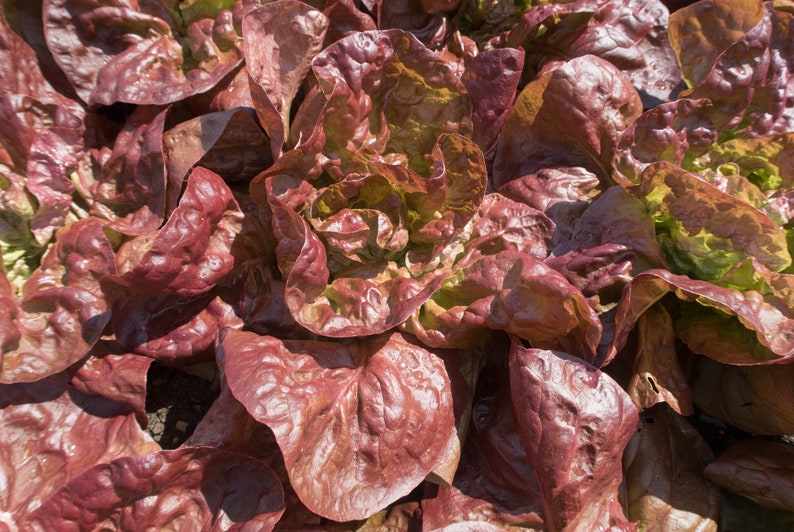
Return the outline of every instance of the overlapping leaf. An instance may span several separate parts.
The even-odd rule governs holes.
[[[591,54],[570,60],[528,84],[521,92],[504,126],[497,148],[493,174],[494,184],[499,187],[514,179],[537,172],[545,168],[580,166],[587,168],[604,179],[610,179],[619,135],[643,110],[638,93],[626,76],[610,63]]]
[[[113,250],[99,223],[93,219],[86,219],[59,230],[56,243],[45,255],[40,266],[23,285],[21,299],[17,299],[11,285],[5,277],[0,278],[0,300],[4,301],[0,334],[0,345],[2,349],[2,365],[0,369],[0,382],[10,383],[35,381],[61,371],[85,357],[100,337],[110,318],[107,304],[99,287],[102,276],[116,274]]]
[[[348,344],[314,341],[288,341],[227,329],[220,340],[220,355],[228,383],[235,396],[257,420],[269,426],[274,433],[283,454],[292,486],[306,506],[318,514],[339,521],[365,518],[410,492],[436,467],[446,460],[450,442],[457,439],[449,381],[442,361],[436,355],[397,333]]]
[[[142,431],[129,406],[102,398],[89,397],[69,387],[61,376],[54,376],[34,383],[0,384],[0,428],[4,434],[3,451],[0,455],[0,472],[5,488],[0,496],[3,511],[0,515],[0,523],[13,528],[20,526],[27,516],[71,480],[96,464],[122,457],[135,456],[158,450],[159,446]]]
[[[220,326],[240,323],[231,307],[210,292],[233,268],[235,259],[230,250],[235,237],[240,230],[242,217],[239,207],[228,187],[217,174],[200,167],[192,172],[179,204],[166,223],[158,232],[127,242],[126,247],[119,250],[120,274],[103,278],[102,289],[112,309],[114,330],[120,343],[130,351],[171,359],[206,354],[211,347]]]
[[[659,405],[644,412],[637,432],[629,442],[623,460],[626,482],[626,494],[627,518],[639,522],[643,530],[692,530],[701,532],[716,531],[720,497],[718,489],[703,477],[702,471],[714,458],[713,452],[690,424],[664,405]]]
[[[107,105],[117,102],[160,105],[176,101],[211,88],[242,61],[241,39],[237,31],[243,3],[226,0],[214,2],[191,2],[180,5],[161,0],[141,4],[127,0],[118,0],[108,4],[94,0],[67,1],[49,0],[43,6],[45,33],[49,49],[78,94],[86,103]]]
[[[266,465],[253,458],[209,447],[191,447],[175,450],[165,450],[137,457],[123,457],[106,464],[95,466],[73,479],[63,488],[54,494],[25,521],[25,528],[31,530],[43,530],[70,525],[81,529],[112,528],[182,528],[216,530],[230,530],[250,527],[265,531],[271,531],[283,512],[283,494],[278,479]]]
[[[628,396],[610,377],[581,360],[559,352],[525,348],[514,341],[509,359],[511,395],[521,439],[531,466],[536,475],[542,505],[549,529],[587,529],[606,528],[611,524],[628,525],[620,510],[615,510],[622,473],[619,459],[636,428],[638,413]]]

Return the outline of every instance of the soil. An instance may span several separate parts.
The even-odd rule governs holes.
[[[148,422],[147,432],[165,449],[173,449],[182,444],[192,433],[219,394],[212,381],[154,362],[148,372],[146,409]],[[718,456],[734,443],[752,436],[730,426],[728,426],[698,410],[695,415],[687,418]],[[792,439],[782,438],[789,443],[793,443]]]
[[[174,449],[183,443],[191,434],[217,397],[219,392],[210,381],[154,362],[150,367],[147,380],[146,409],[148,421],[147,432],[165,449]]]

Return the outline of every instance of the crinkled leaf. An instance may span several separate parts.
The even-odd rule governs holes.
[[[95,200],[92,211],[95,215],[108,219],[108,226],[124,234],[136,235],[148,233],[159,228],[164,219],[168,195],[165,171],[163,164],[163,130],[167,111],[153,107],[139,106],[131,115],[116,139],[112,154],[103,165],[92,195]]]
[[[5,24],[0,24],[0,94],[22,94],[33,97],[43,103],[69,107],[73,109],[78,108],[78,104],[56,90],[47,79],[49,72],[45,73],[42,69],[47,69],[49,65],[40,60],[35,51],[26,41]]]
[[[527,51],[526,78],[531,80],[548,65],[563,57],[570,58],[590,54],[609,61],[628,75],[647,107],[669,100],[681,81],[681,75],[675,55],[667,39],[668,10],[661,1],[584,1],[553,3],[540,3],[528,10],[517,25],[510,31],[507,41],[510,46],[522,46]]]
[[[524,60],[524,50],[512,48],[495,48],[482,51],[476,55],[464,57],[464,71],[460,79],[471,96],[473,105],[472,117],[473,125],[472,137],[485,153],[494,146],[503,125],[508,116],[516,97],[516,93]]]
[[[617,309],[615,338],[609,352],[613,354],[624,346],[627,336],[640,316],[652,305],[668,293],[673,293],[681,302],[681,318],[675,323],[676,335],[687,343],[691,349],[724,363],[746,365],[771,363],[785,361],[794,355],[794,329],[792,325],[792,279],[787,275],[776,274],[757,265],[750,270],[757,273],[756,285],[743,292],[734,288],[723,287],[677,275],[664,270],[650,270],[638,275],[625,289]]]
[[[749,31],[756,27],[763,18],[765,13],[763,2],[759,0],[739,0],[732,2],[696,2],[689,6],[676,10],[670,17],[668,29],[671,44],[678,58],[684,78],[690,86],[694,86],[706,79],[719,57],[727,48],[736,43]]]
[[[749,499],[766,508],[794,513],[794,452],[794,448],[788,443],[758,439],[749,439],[739,441],[731,446],[704,470],[704,475],[715,484]]]
[[[788,86],[792,83],[790,71],[794,60],[794,51],[791,47],[791,14],[775,10],[772,3],[748,0],[738,2],[724,3],[699,2],[678,11],[671,17],[669,34],[691,88],[682,94],[696,98],[710,98],[714,103],[713,121],[722,129],[738,131],[749,136],[786,131],[791,122],[790,113],[786,111]],[[725,131],[724,137],[730,137],[732,133]]]
[[[301,502],[291,486],[282,455],[273,433],[269,428],[252,417],[245,408],[233,395],[227,384],[223,380],[219,395],[183,446],[208,446],[243,454],[259,459],[269,466],[279,478],[284,492],[284,512],[274,530],[304,530],[323,526],[322,530],[332,532],[350,532],[341,524],[334,528],[322,518],[308,510]]]
[[[21,300],[17,303],[11,292],[11,284],[0,285],[11,311],[4,330],[0,329],[0,345],[3,349],[0,382],[22,382],[38,380],[63,370],[87,355],[92,346],[98,341],[110,317],[98,282],[103,275],[116,274],[113,250],[99,223],[92,218],[72,224],[58,232],[55,245],[48,250],[40,266],[23,286]]]
[[[67,386],[62,378],[56,376],[33,383],[0,385],[0,429],[3,435],[4,450],[0,457],[0,476],[3,480],[4,488],[0,494],[0,526],[7,523],[13,530],[34,510],[69,481],[97,463],[107,462],[123,456],[134,456],[158,450],[159,446],[142,431],[129,407],[100,397],[87,396]]]
[[[738,262],[751,256],[770,269],[778,272],[790,265],[792,260],[787,248],[786,234],[775,222],[752,206],[721,191],[696,175],[667,162],[658,162],[648,166],[643,173],[641,187],[634,193],[645,202],[657,226],[657,237],[670,263],[672,271],[707,280],[717,280]]]
[[[485,188],[487,175],[482,154],[474,142],[459,135],[446,135],[439,137],[432,151],[435,171],[426,179],[407,167],[377,160],[360,162],[350,167],[350,173],[338,181],[316,189],[293,168],[266,178],[264,185],[267,204],[273,213],[273,231],[279,243],[276,249],[280,269],[286,276],[285,302],[299,324],[318,334],[337,337],[381,333],[404,322],[438,287],[447,266],[440,258],[440,250],[455,239],[475,213]]]
[[[460,463],[451,486],[426,487],[422,503],[424,529],[429,530],[444,530],[456,523],[469,523],[469,530],[488,530],[492,527],[523,526],[530,528],[541,528],[545,522],[536,479],[519,434],[516,417],[511,400],[507,366],[503,366],[489,365],[480,374],[477,393],[472,407],[470,428],[467,432]],[[507,346],[497,342],[495,352],[504,362]]]
[[[40,244],[44,245],[50,240],[56,229],[64,224],[72,206],[75,187],[69,175],[76,167],[81,154],[83,131],[82,124],[75,127],[50,127],[39,134],[31,147],[28,159],[26,182],[26,187],[37,199],[39,206],[30,223],[30,229]]]
[[[734,139],[714,145],[710,150],[692,162],[694,169],[706,167],[716,169],[723,165],[729,164],[736,165],[736,172],[750,180],[754,184],[764,191],[786,191],[794,188],[794,160],[791,155],[794,151],[794,132],[779,135],[750,139]]]
[[[444,11],[453,10],[461,0],[443,0],[436,2],[429,0],[375,0],[378,27],[382,29],[397,28],[408,31],[427,46],[434,49],[438,47],[448,40],[450,29],[450,24]]]
[[[380,510],[409,492],[445,459],[449,440],[457,438],[450,385],[443,362],[430,352],[397,333],[348,344],[313,341],[288,341],[227,329],[222,335],[219,352],[230,388],[252,416],[273,430],[284,457],[292,486],[306,506],[316,513],[334,520],[362,519]]]
[[[619,134],[642,112],[642,105],[638,94],[626,76],[610,63],[593,55],[585,55],[571,60],[528,84],[522,91],[505,123],[497,146],[493,175],[495,186],[500,187],[511,180],[549,168],[564,166],[582,166],[596,173],[603,179],[608,179],[612,172]]]
[[[716,532],[720,497],[718,489],[703,477],[703,470],[714,458],[713,452],[694,428],[684,419],[664,405],[658,405],[643,412],[637,432],[626,447],[623,459],[627,516],[631,521],[639,521],[640,529],[646,531],[688,530],[700,532]]]
[[[713,112],[713,105],[710,100],[681,98],[672,102],[662,104],[647,111],[630,124],[620,136],[618,148],[618,168],[620,177],[625,177],[630,183],[638,183],[643,170],[650,164],[657,161],[668,161],[686,168],[691,159],[704,153],[717,141],[718,131],[710,117]]]
[[[178,206],[166,223],[148,243],[144,252],[130,271],[125,272],[113,281],[118,284],[134,290],[137,294],[146,293],[150,294],[165,293],[188,297],[204,294],[219,282],[231,269],[235,259],[230,253],[230,247],[241,226],[242,218],[238,205],[231,191],[218,175],[202,167],[192,170]]]
[[[420,506],[418,501],[408,501],[396,504],[373,515],[362,525],[354,528],[355,532],[383,532],[391,530],[417,530],[421,529],[422,523],[422,515]]]
[[[600,295],[600,304],[608,304],[613,297],[617,298],[619,294],[610,295],[606,289],[616,284],[621,286],[635,275],[649,268],[666,266],[655,236],[654,226],[642,202],[629,194],[622,187],[614,186],[607,189],[592,202],[576,221],[569,240],[560,243],[552,249],[546,263],[561,273],[587,296]]]
[[[494,36],[508,31],[515,26],[521,17],[534,3],[530,0],[518,0],[510,2],[496,2],[489,0],[475,0],[463,2],[459,23],[464,33],[474,39],[480,48],[484,48],[486,43]]]
[[[122,354],[119,346],[112,343],[113,347],[97,345],[81,365],[70,372],[74,374],[69,382],[75,389],[88,396],[98,396],[121,403],[128,404],[135,412],[139,420],[146,419],[146,391],[147,373],[153,360],[147,357],[126,353]]]
[[[102,289],[113,310],[113,326],[119,341],[125,348],[144,354],[157,353],[159,357],[172,358],[206,352],[221,325],[236,325],[233,309],[227,304],[214,298],[213,289],[233,268],[235,259],[230,250],[242,224],[242,214],[230,190],[218,175],[199,166],[190,174],[184,194],[174,212],[159,232],[142,238],[141,250],[126,252],[124,246],[119,252],[121,264],[128,264],[119,275],[102,279]],[[125,245],[136,246],[135,239]]]
[[[781,435],[794,433],[794,364],[781,364],[761,366],[738,366],[719,363],[707,357],[691,357],[685,365],[685,369],[695,405],[712,417],[750,433],[762,435]]]
[[[87,103],[109,105],[115,102],[158,105],[175,102],[191,95],[209,90],[242,61],[241,39],[235,30],[235,11],[242,9],[242,2],[202,2],[203,9],[178,12],[172,2],[157,0],[140,5],[130,0],[115,0],[109,4],[98,0],[47,0],[43,6],[45,35],[51,53],[82,99]]]
[[[647,309],[637,320],[637,346],[630,380],[627,387],[627,392],[640,410],[644,410],[658,403],[665,403],[678,414],[688,416],[693,414],[691,395],[685,376],[678,360],[675,342],[675,332],[671,316],[660,303]]]
[[[499,192],[512,199],[544,212],[556,225],[552,241],[553,245],[570,239],[576,222],[591,202],[600,192],[600,181],[597,175],[581,167],[562,167],[550,169],[543,169],[534,174],[524,176],[511,180],[499,188]]]
[[[252,116],[244,110],[238,108],[233,110],[206,114],[180,123],[163,134],[163,155],[169,182],[181,184],[193,167],[199,165],[220,175],[228,183],[248,180],[272,164],[272,157],[269,151],[269,140]],[[171,209],[176,202],[173,196],[181,192],[180,187],[173,187],[169,192],[168,202]]]
[[[375,22],[369,14],[360,9],[358,3],[353,0],[326,0],[323,12],[329,19],[329,26],[326,34],[325,43],[327,45],[347,36],[353,33],[374,30],[378,29]]]
[[[30,221],[35,213],[35,201],[26,189],[24,176],[11,171],[0,174],[0,228],[0,242],[3,266],[3,272],[10,285],[10,294],[21,293],[22,285],[38,267],[44,250],[38,243],[30,231]]]
[[[241,328],[243,324],[235,309],[214,292],[194,297],[184,297],[165,294],[132,294],[122,299],[115,293],[108,293],[108,299],[113,301],[114,327],[120,343],[128,350],[169,363],[188,363],[212,360],[218,332],[225,327]]]
[[[410,33],[395,29],[355,33],[332,44],[314,58],[313,70],[326,101],[319,120],[310,135],[314,139],[324,138],[322,150],[330,156],[345,157],[368,145],[385,154],[395,154],[406,159],[409,167],[423,175],[427,175],[430,165],[427,158],[440,135],[446,133],[471,134],[472,105],[470,96],[454,70],[440,57],[428,49]]]
[[[286,270],[285,302],[297,322],[315,333],[335,337],[345,337],[381,333],[400,324],[429,297],[442,280],[436,275],[425,284],[412,278],[405,269],[392,262],[378,262],[356,265],[330,278],[327,253],[323,243],[302,218],[276,198],[270,198],[274,217],[274,232],[279,240],[277,251],[282,268]]]
[[[329,20],[324,14],[297,0],[280,0],[249,11],[243,20],[243,39],[246,67],[251,78],[257,87],[252,87],[256,108],[260,121],[270,137],[272,152],[277,159],[281,154],[284,142],[289,137],[291,105],[304,78],[310,69],[313,57],[321,50]]]
[[[174,450],[165,450],[141,456],[119,458],[109,463],[95,466],[73,479],[62,489],[49,498],[24,525],[32,530],[50,530],[69,525],[78,529],[133,528],[217,530],[253,529],[271,531],[283,512],[283,494],[278,478],[265,464],[251,457],[209,447],[190,447]]]
[[[493,255],[477,256],[457,266],[454,275],[447,279],[405,326],[428,345],[447,347],[470,346],[481,338],[486,329],[503,330],[529,340],[534,345],[548,348],[565,349],[589,361],[594,361],[601,331],[600,322],[582,294],[560,274],[532,256],[512,250],[504,250]]]
[[[510,389],[520,435],[530,464],[536,475],[542,505],[550,529],[593,529],[624,524],[626,520],[615,508],[622,475],[621,460],[624,449],[635,431],[638,420],[637,410],[626,393],[608,376],[582,360],[563,353],[538,349],[526,349],[515,339],[510,354]]]

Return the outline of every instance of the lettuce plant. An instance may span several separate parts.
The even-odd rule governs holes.
[[[783,436],[794,434],[794,81],[793,10],[787,1],[654,1],[260,0],[48,0],[38,3],[2,2],[0,24],[0,253],[0,530],[116,529],[384,531],[746,529],[748,512],[769,530],[794,523],[792,449]],[[146,432],[147,372],[153,362],[209,378],[218,398],[178,449],[166,449]],[[710,438],[704,418],[737,435],[732,441]]]

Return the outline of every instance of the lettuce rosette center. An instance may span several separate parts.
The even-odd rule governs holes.
[[[453,69],[408,32],[391,30],[358,33],[331,45],[314,59],[312,68],[317,84],[307,95],[303,108],[321,109],[319,121],[302,129],[300,114],[296,118],[299,146],[252,182],[251,190],[259,205],[272,211],[273,231],[280,242],[277,249],[278,264],[286,279],[285,302],[298,322],[314,332],[331,337],[378,334],[402,323],[433,294],[448,273],[441,251],[453,242],[477,211],[486,190],[487,172],[482,151],[471,138],[471,98]]]

